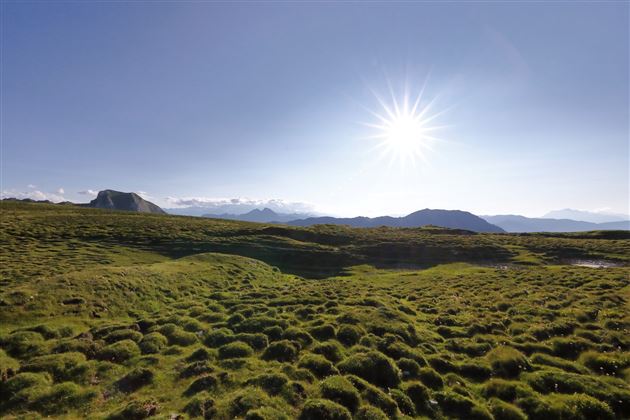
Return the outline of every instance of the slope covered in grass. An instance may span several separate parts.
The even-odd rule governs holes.
[[[602,258],[624,263],[630,262],[630,233],[616,231],[573,234],[530,234],[516,235],[494,234],[475,234],[471,232],[431,227],[419,228],[381,228],[355,229],[343,226],[322,225],[305,228],[224,220],[109,211],[68,206],[2,201],[0,205],[2,216],[0,223],[0,274],[4,282],[17,281],[34,276],[46,276],[98,265],[124,266],[158,261],[206,252],[228,253],[256,258],[287,272],[311,278],[320,278],[341,273],[345,267],[365,263],[386,268],[433,265],[451,262],[502,263],[519,262],[517,258],[532,257],[531,263],[556,262],[571,258],[596,259]]]
[[[142,215],[55,206],[2,203],[0,326],[0,415],[12,417],[34,416],[108,418],[189,418],[308,419],[441,418],[532,419],[630,418],[630,335],[628,238],[622,235],[482,235],[439,229],[352,229],[335,226],[300,228],[166,216]],[[600,269],[562,265],[567,258],[607,259],[621,266]]]

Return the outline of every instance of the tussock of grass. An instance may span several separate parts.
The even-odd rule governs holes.
[[[119,341],[102,348],[96,356],[101,360],[109,361],[117,363],[122,363],[140,355],[140,349],[134,341],[128,339]]]
[[[397,386],[401,380],[401,372],[391,359],[379,352],[375,351],[369,351],[364,353],[359,353],[351,356],[339,363],[338,367],[341,372],[358,376],[375,385],[387,388]]]
[[[389,418],[382,411],[372,406],[367,405],[361,407],[357,412],[355,416],[355,420],[386,420]]]
[[[292,362],[296,359],[301,347],[298,343],[287,340],[283,340],[276,342],[272,343],[267,347],[261,357],[266,360],[276,360],[282,362]]]
[[[322,378],[339,373],[337,369],[329,360],[322,356],[317,354],[307,354],[299,360],[297,366],[300,368],[307,369],[317,377]]]
[[[356,412],[361,402],[360,395],[358,391],[350,381],[342,376],[331,376],[320,382],[320,392],[322,397],[335,402],[347,408],[352,413]]]
[[[56,381],[75,380],[79,378],[85,370],[81,368],[86,365],[86,358],[84,354],[76,352],[68,353],[53,354],[44,356],[40,356],[30,359],[20,370],[34,372],[48,372]]]
[[[158,332],[154,332],[143,336],[139,343],[139,348],[143,354],[154,354],[158,353],[168,345],[168,339],[163,335]]]
[[[20,364],[18,360],[12,358],[5,353],[5,351],[0,349],[0,379],[1,383],[6,381],[18,372],[20,368]]]
[[[507,346],[500,346],[490,351],[486,356],[486,358],[490,364],[493,371],[496,375],[508,377],[514,377],[519,375],[521,371],[526,371],[531,369],[529,362],[523,354],[514,348]]]
[[[495,398],[489,400],[489,409],[495,420],[527,420],[527,416],[522,410],[515,406],[499,399]]]
[[[306,401],[299,417],[300,420],[351,420],[352,418],[350,413],[346,408],[341,405],[328,400],[320,399],[312,399]]]
[[[250,356],[253,354],[253,350],[248,344],[241,341],[235,341],[228,344],[221,346],[218,350],[218,356],[220,359],[241,358],[245,358]]]

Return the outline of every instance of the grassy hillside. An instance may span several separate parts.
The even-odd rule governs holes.
[[[132,418],[363,419],[396,418],[537,419],[630,418],[630,237],[624,232],[533,235],[479,234],[435,228],[413,229],[354,229],[336,226],[299,228],[222,220],[112,212],[77,207],[6,202],[1,203],[0,260],[0,415],[9,417]],[[618,266],[598,269],[567,265],[574,260],[605,260]]]

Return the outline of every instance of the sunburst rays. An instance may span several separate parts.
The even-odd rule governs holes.
[[[435,106],[438,96],[426,101],[425,95],[426,81],[412,101],[410,90],[406,85],[401,96],[397,96],[389,81],[388,84],[390,101],[386,100],[374,90],[370,89],[380,107],[379,112],[366,108],[376,121],[363,124],[378,131],[367,138],[378,141],[374,148],[380,151],[381,158],[389,160],[390,165],[397,164],[403,168],[410,165],[415,167],[418,161],[428,162],[427,155],[441,139],[435,136],[435,132],[448,126],[435,124],[448,108],[436,111]]]

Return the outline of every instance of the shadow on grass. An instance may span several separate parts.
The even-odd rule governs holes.
[[[513,254],[503,248],[490,245],[473,248],[444,247],[396,242],[385,242],[362,246],[352,246],[337,248],[327,248],[311,243],[301,243],[294,245],[287,243],[286,238],[266,236],[233,236],[228,240],[222,238],[216,241],[206,241],[200,242],[175,240],[167,241],[124,243],[117,243],[117,245],[130,246],[152,251],[171,258],[179,258],[202,253],[213,252],[243,256],[259,260],[276,267],[284,273],[312,279],[321,279],[345,274],[347,268],[366,263],[380,269],[423,269],[446,263],[463,262],[470,263],[501,264],[510,262]]]

